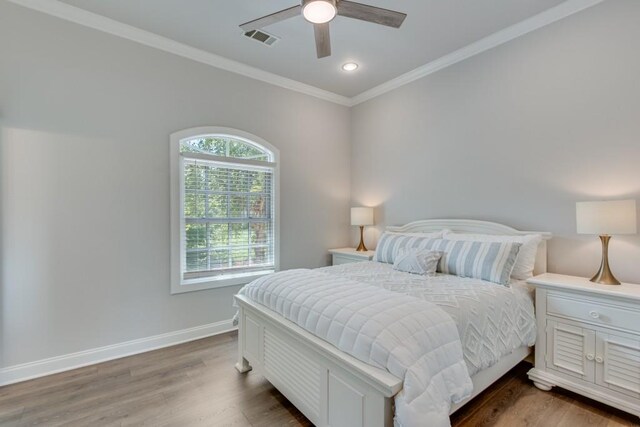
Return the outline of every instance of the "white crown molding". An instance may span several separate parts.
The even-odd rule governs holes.
[[[235,61],[117,21],[56,0],[7,0],[13,3],[88,27],[95,29],[224,70],[305,94],[338,104],[351,107],[376,97],[500,45],[605,1],[606,0],[567,0],[559,5],[484,38],[375,87],[351,98],[334,93]]]
[[[348,106],[352,105],[350,98],[281,76],[211,53],[150,32],[56,0],[7,0],[13,3],[72,22],[136,42],[151,47],[181,56],[198,62],[241,75],[338,104]]]
[[[24,381],[69,370],[162,348],[227,332],[237,329],[233,324],[232,319],[223,321],[135,340],[41,360],[0,369],[0,386]]]
[[[464,60],[503,44],[588,8],[600,3],[605,0],[568,0],[559,5],[504,29],[424,65],[351,98],[351,107],[381,95]]]

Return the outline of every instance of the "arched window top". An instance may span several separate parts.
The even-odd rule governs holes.
[[[207,135],[201,135],[180,140],[180,153],[196,153],[231,158],[253,160],[272,162],[275,160],[272,152],[259,144],[247,139],[235,136],[219,134],[211,134]]]

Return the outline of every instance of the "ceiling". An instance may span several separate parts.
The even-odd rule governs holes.
[[[363,3],[400,11],[409,14],[400,30],[337,16],[331,23],[332,57],[316,59],[313,27],[300,16],[263,28],[280,39],[275,45],[268,47],[243,36],[239,24],[297,4],[295,0],[60,0],[66,3],[177,41],[266,71],[347,97],[352,97],[503,29],[560,4],[562,0],[358,0]],[[361,66],[355,73],[345,73],[340,66],[347,61],[355,61]]]

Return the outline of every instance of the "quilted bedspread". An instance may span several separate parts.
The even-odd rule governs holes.
[[[511,286],[507,287],[473,278],[465,278],[444,274],[429,276],[418,275],[394,270],[391,264],[376,262],[361,262],[322,268],[316,270],[337,276],[377,286],[391,291],[413,296],[436,304],[451,316],[457,326],[463,349],[463,353],[470,375],[474,374],[495,364],[504,356],[521,347],[534,345],[536,338],[536,325],[532,291],[524,281],[512,281]]]
[[[446,312],[433,303],[414,297],[325,272],[299,269],[282,272],[260,278],[245,286],[239,293],[276,312],[343,351],[370,365],[384,369],[403,380],[403,390],[395,396],[396,409],[394,421],[397,427],[426,426],[449,426],[450,405],[463,400],[472,394],[473,385],[466,366],[456,324]]]

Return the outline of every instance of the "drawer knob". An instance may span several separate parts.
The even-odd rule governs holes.
[[[593,354],[590,353],[586,355],[586,359],[590,361],[594,360],[594,354]]]
[[[603,363],[604,360],[602,356],[596,356],[596,358],[595,359],[597,363]]]
[[[601,316],[599,314],[598,312],[594,310],[595,311],[590,311],[589,314],[592,318],[597,319]]]

